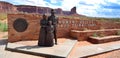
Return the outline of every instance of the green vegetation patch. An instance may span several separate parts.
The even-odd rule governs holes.
[[[5,32],[8,31],[8,25],[5,23],[0,22],[0,30],[1,32]]]
[[[99,37],[97,33],[93,33],[93,35],[91,36],[95,37]]]
[[[117,35],[120,35],[120,29],[118,32],[117,30]]]

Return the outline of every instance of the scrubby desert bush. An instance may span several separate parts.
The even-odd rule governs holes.
[[[99,37],[104,37],[105,35],[104,34],[100,34]]]
[[[98,34],[97,33],[93,33],[92,37],[93,36],[94,37],[98,37]]]
[[[120,29],[118,32],[117,30],[117,35],[120,35]]]
[[[8,25],[5,23],[0,22],[0,30],[1,32],[5,32],[8,31]]]

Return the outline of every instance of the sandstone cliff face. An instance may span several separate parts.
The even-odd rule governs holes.
[[[17,6],[17,10],[21,12],[34,13],[46,14],[50,14],[51,8],[45,7],[40,7],[27,5],[17,5],[16,8]],[[76,7],[74,7],[70,10],[72,11],[64,11],[61,9],[60,8],[56,9],[55,10],[56,14],[63,15],[68,15],[77,14],[76,11]]]
[[[23,5],[17,5],[15,6],[19,12],[24,12],[31,13],[35,13],[36,11],[36,7],[35,6]]]
[[[73,7],[71,10],[71,14],[77,14],[76,11],[76,7]]]
[[[17,11],[15,6],[14,5],[7,2],[0,1],[0,12],[6,13],[10,12],[8,13],[15,12]]]
[[[14,5],[7,2],[0,1],[0,12],[7,12],[5,13],[14,12],[19,12],[32,13],[46,14],[50,14],[51,8],[47,7],[40,7],[36,6],[24,5]],[[77,14],[76,11],[76,7],[74,7],[70,10],[72,11],[64,11],[61,9],[60,8],[56,9],[55,8],[56,14],[61,15],[68,15]]]

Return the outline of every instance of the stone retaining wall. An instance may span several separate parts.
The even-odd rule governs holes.
[[[37,14],[8,14],[8,29],[9,27],[8,31],[8,35],[9,33],[8,38],[9,38],[8,40],[9,42],[13,42],[23,40],[37,40],[39,36],[40,26],[40,21],[42,18],[42,16]],[[112,26],[108,27],[107,26],[107,24],[105,24],[105,26],[100,21],[94,20],[84,20],[77,18],[70,18],[58,17],[59,23],[58,22],[57,33],[57,37],[71,37],[70,32],[72,30],[80,30],[80,31],[88,29],[95,30],[101,29],[101,27],[102,25],[105,29],[105,27],[109,28]],[[18,26],[16,25],[18,24],[14,24],[15,20],[20,19],[18,18],[23,19],[29,24],[26,25],[28,25],[26,29],[24,30],[26,31],[20,32],[19,33],[16,29],[15,31],[14,25]],[[120,28],[120,24],[116,26],[115,22],[114,24],[114,28]],[[21,30],[21,27],[16,28],[18,29],[20,28]],[[25,27],[25,25],[22,26]],[[83,36],[83,34],[80,35]],[[19,24],[18,25],[19,27]]]
[[[89,37],[92,36],[96,35],[99,36],[104,37],[104,36],[117,35],[117,32],[120,31],[120,29],[106,29],[102,30],[89,30],[83,31],[75,30],[71,30],[71,33],[70,33],[73,38],[75,38],[80,41],[87,40],[89,40]]]
[[[88,41],[95,44],[105,43],[115,41],[119,41],[120,40],[120,36],[118,35],[114,35],[110,36],[100,37],[89,37],[89,40]]]

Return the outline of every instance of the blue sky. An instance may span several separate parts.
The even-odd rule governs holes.
[[[0,0],[1,1],[6,1],[16,5],[22,5],[20,4],[25,5],[29,5],[40,6],[45,7],[58,8],[62,8],[64,10],[70,11],[71,8],[75,6],[77,7],[77,13],[80,14],[88,16],[97,17],[110,17],[117,18],[115,17],[119,18],[118,17],[120,18],[120,0]]]

